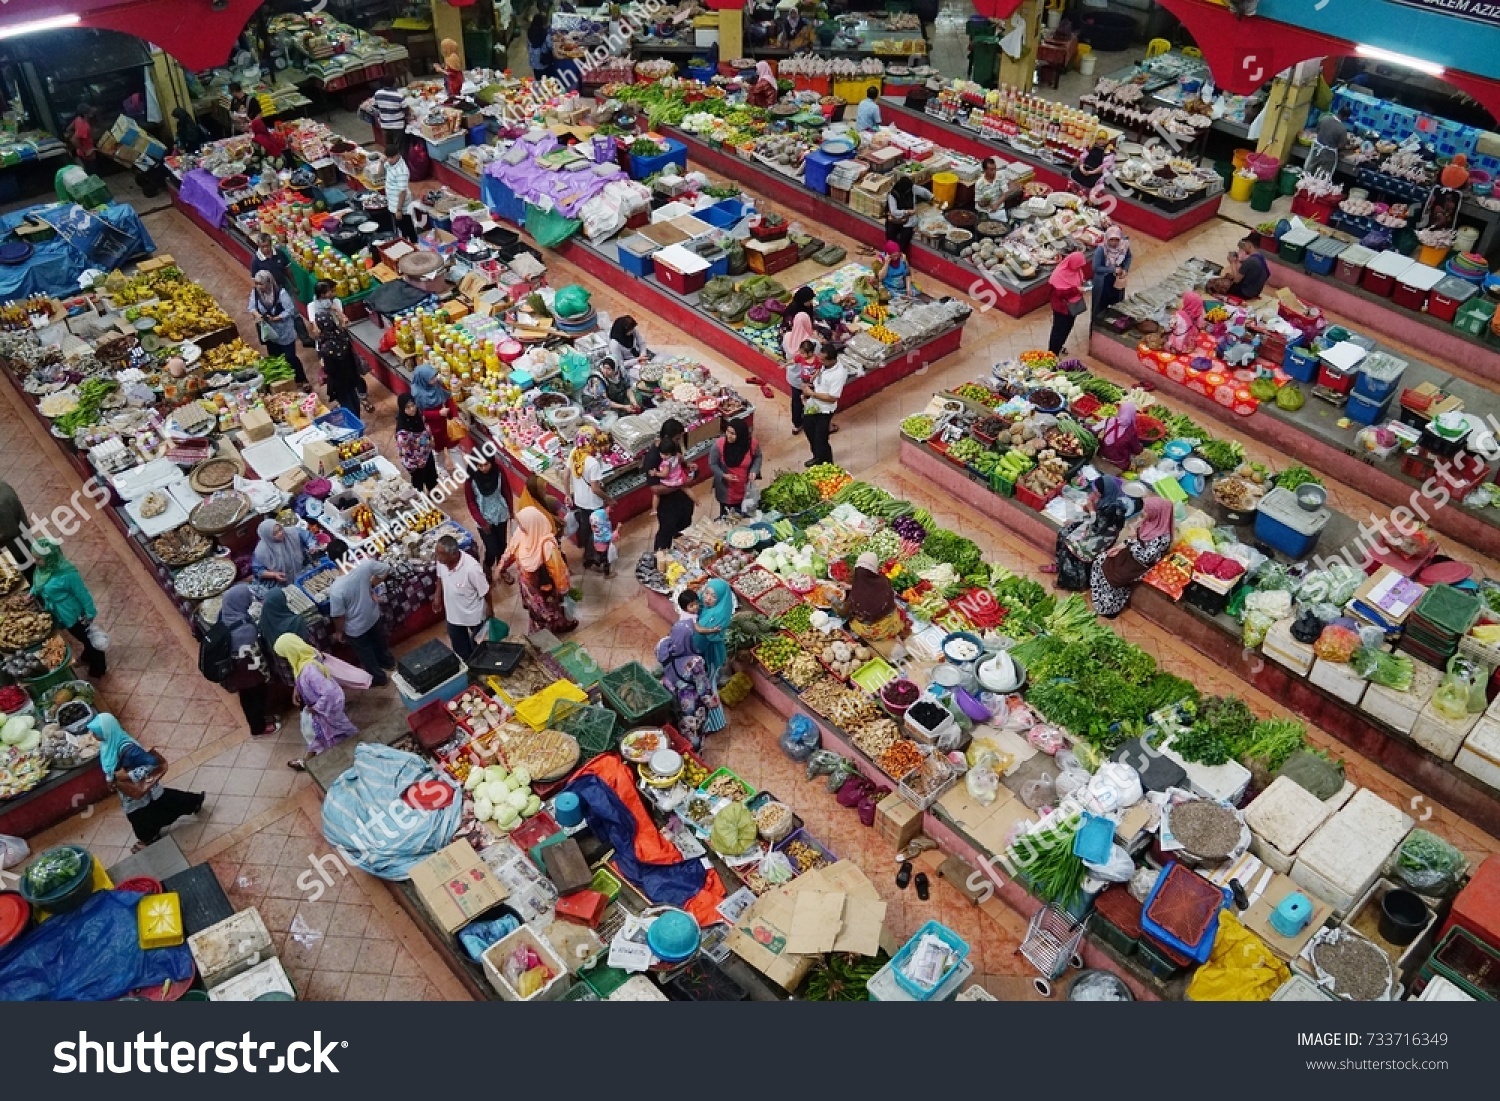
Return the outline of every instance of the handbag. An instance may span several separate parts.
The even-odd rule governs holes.
[[[371,687],[373,679],[370,673],[339,658],[324,653],[319,655],[319,659],[333,679],[345,689],[358,690],[366,690]]]
[[[1087,304],[1083,296],[1067,304],[1067,311],[1070,316],[1075,318],[1086,312]]]
[[[158,767],[146,777],[140,780],[127,779],[115,782],[118,792],[131,799],[139,799],[145,797],[151,790],[165,779],[168,771],[168,763],[159,750],[152,747],[149,751],[158,763]]]
[[[470,434],[465,425],[458,421],[453,419],[448,419],[446,431],[448,439],[450,443],[456,443],[468,438]]]

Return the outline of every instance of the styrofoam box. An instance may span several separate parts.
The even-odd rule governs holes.
[[[1270,1001],[1290,1001],[1301,1002],[1336,1001],[1337,999],[1332,993],[1304,974],[1294,972],[1289,980],[1280,987],[1271,997]]]
[[[1215,767],[1187,761],[1178,756],[1168,748],[1164,754],[1179,764],[1183,768],[1192,791],[1203,798],[1229,803],[1237,803],[1247,789],[1252,778],[1250,771],[1238,762],[1231,760]]]
[[[1312,647],[1297,641],[1289,631],[1295,619],[1287,618],[1278,621],[1269,629],[1263,644],[1263,652],[1269,659],[1304,677],[1310,670],[1315,659]]]
[[[1301,846],[1290,873],[1293,880],[1331,904],[1337,916],[1342,919],[1365,893],[1380,873],[1387,860],[1413,826],[1413,819],[1397,807],[1366,790],[1360,790]]]
[[[1284,874],[1290,870],[1296,850],[1334,813],[1334,809],[1288,777],[1277,777],[1246,809],[1245,818],[1252,831],[1251,851],[1275,870]]]
[[[959,993],[954,1000],[958,1002],[994,1002],[999,1000],[982,986],[976,983]]]
[[[893,964],[887,963],[867,983],[868,1000],[883,1002],[914,1002],[918,1000],[899,985],[892,973]],[[965,958],[927,1002],[953,1001],[960,989],[973,977],[974,964]]]
[[[1422,662],[1414,662],[1412,685],[1411,690],[1403,692],[1382,685],[1370,684],[1359,707],[1368,715],[1400,733],[1410,734],[1423,708],[1431,698],[1442,678],[1442,672]]]
[[[209,1000],[220,1002],[251,1002],[269,993],[282,993],[295,998],[295,991],[278,958],[273,957],[208,990]]]
[[[1451,981],[1440,975],[1435,975],[1428,981],[1421,994],[1414,1000],[1425,1002],[1471,1002],[1476,1000]]]
[[[261,917],[253,906],[188,937],[187,943],[205,987],[211,988],[248,970],[274,955],[273,942]]]
[[[523,925],[494,944],[483,953],[482,960],[485,974],[502,1000],[515,1002],[526,1001],[555,1001],[561,999],[571,985],[570,975],[564,962],[550,945],[529,927]],[[502,970],[504,956],[523,946],[531,947],[553,974],[553,978],[528,998],[522,998],[505,977]]]
[[[1453,761],[1456,766],[1490,786],[1500,788],[1500,720],[1485,715],[1475,726]]]
[[[1411,732],[1414,741],[1443,760],[1452,761],[1481,717],[1480,714],[1467,715],[1456,721],[1441,715],[1430,701],[1422,710]]]
[[[1495,699],[1491,702],[1485,713],[1486,717],[1492,718],[1500,720],[1500,695],[1497,695]],[[1419,662],[1419,668],[1421,667]]]
[[[612,1002],[664,1002],[669,1000],[661,988],[644,975],[633,975],[605,999]]]
[[[1344,702],[1351,704],[1358,704],[1368,686],[1369,682],[1355,673],[1347,663],[1331,662],[1320,658],[1314,661],[1309,677],[1310,682],[1318,686]]]

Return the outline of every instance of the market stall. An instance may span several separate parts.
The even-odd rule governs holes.
[[[1432,527],[1488,554],[1500,547],[1491,481],[1495,456],[1487,430],[1474,434],[1469,418],[1482,429],[1495,407],[1494,394],[1432,364],[1401,355],[1370,337],[1330,323],[1321,311],[1286,293],[1244,306],[1217,302],[1210,290],[1217,266],[1191,260],[1158,286],[1136,290],[1094,326],[1090,350],[1104,362],[1140,380],[1170,380],[1181,399],[1213,416],[1252,416],[1263,437],[1288,454],[1394,507],[1422,500]],[[1189,333],[1187,346],[1167,343],[1183,295],[1196,287],[1209,304],[1202,329]],[[1435,508],[1432,478],[1442,468],[1445,500]]]
[[[1436,719],[1418,725],[1442,679],[1441,669],[1411,663],[1404,655],[1333,660],[1289,633],[1299,615],[1315,603],[1350,609],[1360,626],[1381,625],[1395,642],[1408,614],[1430,589],[1442,600],[1451,590],[1437,578],[1468,572],[1425,571],[1442,560],[1439,543],[1422,531],[1372,547],[1354,519],[1327,507],[1301,505],[1324,497],[1321,478],[1300,464],[1275,473],[1245,464],[1241,446],[1153,403],[1148,394],[1123,389],[1044,353],[1029,353],[1021,363],[1001,364],[992,376],[935,397],[928,410],[903,424],[902,463],[1000,522],[1050,555],[1067,539],[1071,563],[1092,560],[1090,479],[1115,468],[1093,456],[1103,422],[1124,402],[1140,402],[1136,424],[1146,448],[1131,462],[1124,493],[1133,499],[1157,493],[1179,501],[1178,543],[1131,597],[1131,607],[1421,790],[1475,822],[1495,822],[1500,803],[1485,770],[1452,764],[1461,747]],[[1079,587],[1059,557],[1059,583]],[[1368,581],[1360,556],[1372,554]],[[1233,768],[1219,780],[1237,785]],[[1481,659],[1480,676],[1494,666]]]
[[[893,13],[881,18],[850,12],[824,21],[815,28],[817,39],[816,56],[875,63],[892,62],[919,64],[927,59],[928,46],[915,15],[908,13]],[[637,59],[670,59],[689,71],[706,57],[705,43],[699,40],[697,30],[689,23],[681,25],[659,25],[631,38],[630,57]],[[808,54],[807,48],[789,48],[768,37],[765,41],[747,42],[748,57],[724,61],[729,71],[753,70],[756,60],[768,59],[783,62]]]

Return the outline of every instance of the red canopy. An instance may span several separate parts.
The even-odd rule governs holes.
[[[1350,56],[1356,54],[1356,44],[1292,25],[1257,17],[1241,17],[1209,0],[1161,0],[1162,4],[1183,23],[1208,62],[1217,87],[1238,94],[1250,94],[1282,71],[1308,59],[1336,56]],[[1484,106],[1494,116],[1500,119],[1500,81],[1451,70],[1443,78]]]
[[[227,0],[223,10],[214,10],[210,0],[19,0],[6,7],[6,23],[27,22],[75,13],[81,16],[78,26],[106,29],[135,35],[160,47],[190,70],[198,71],[220,65],[228,60],[239,35],[263,0]]]

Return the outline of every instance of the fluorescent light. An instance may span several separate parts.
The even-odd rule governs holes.
[[[1356,46],[1356,54],[1363,58],[1385,62],[1409,68],[1433,77],[1443,77],[1446,71],[1443,66],[1376,47],[1360,44]]]
[[[0,39],[6,39],[31,33],[75,26],[80,22],[80,14],[72,13],[6,26],[0,26]]]

